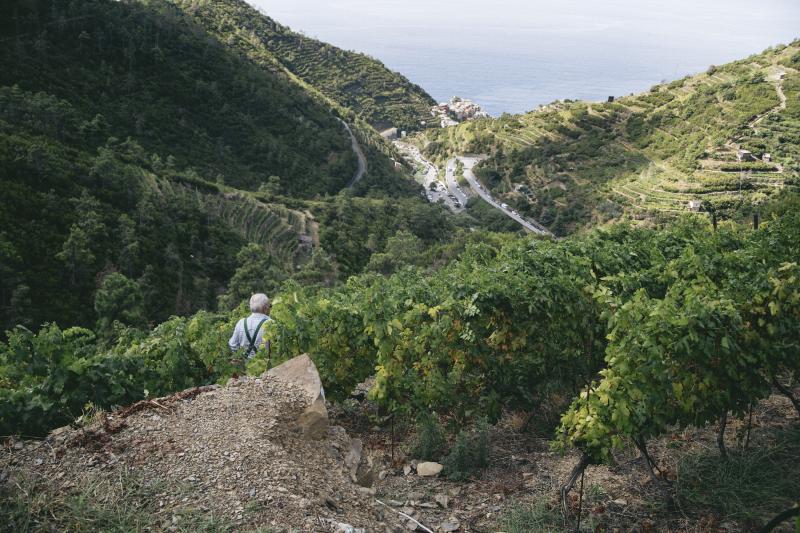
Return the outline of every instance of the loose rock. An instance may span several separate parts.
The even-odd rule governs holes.
[[[425,462],[417,464],[417,475],[424,477],[432,477],[438,475],[443,469],[443,465],[433,462]]]

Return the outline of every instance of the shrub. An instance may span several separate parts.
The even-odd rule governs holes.
[[[488,433],[489,425],[486,419],[482,418],[477,423],[474,431],[470,432],[463,430],[459,432],[453,446],[444,461],[446,474],[449,478],[457,481],[466,479],[476,471],[485,468],[488,464],[488,458],[490,442]]]
[[[417,419],[417,432],[412,444],[409,452],[410,456],[419,459],[436,461],[440,460],[446,449],[446,442],[444,432],[437,416],[431,413],[421,413]]]

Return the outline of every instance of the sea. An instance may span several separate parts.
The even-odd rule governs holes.
[[[503,113],[521,113],[560,99],[603,101],[609,96],[620,96],[647,90],[655,84],[707,70],[708,66],[740,59],[773,46],[800,38],[800,0],[328,0],[250,0],[252,4],[274,19],[296,31],[346,49],[367,53],[421,86],[439,102],[456,95],[473,100],[495,117]]]

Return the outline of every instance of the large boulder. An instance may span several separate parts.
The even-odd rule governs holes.
[[[269,370],[265,375],[277,378],[286,382],[292,383],[304,391],[308,402],[307,406],[296,420],[299,431],[308,439],[317,440],[322,438],[326,435],[329,425],[329,420],[325,402],[324,390],[316,366],[307,354],[303,354]]]

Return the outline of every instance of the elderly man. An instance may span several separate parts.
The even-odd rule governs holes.
[[[271,319],[268,315],[271,306],[269,298],[265,294],[259,293],[254,295],[250,298],[249,305],[252,314],[249,317],[239,320],[235,327],[233,334],[228,343],[232,351],[237,352],[245,348],[245,355],[247,359],[252,358],[260,347],[264,346],[263,330],[262,326]]]

